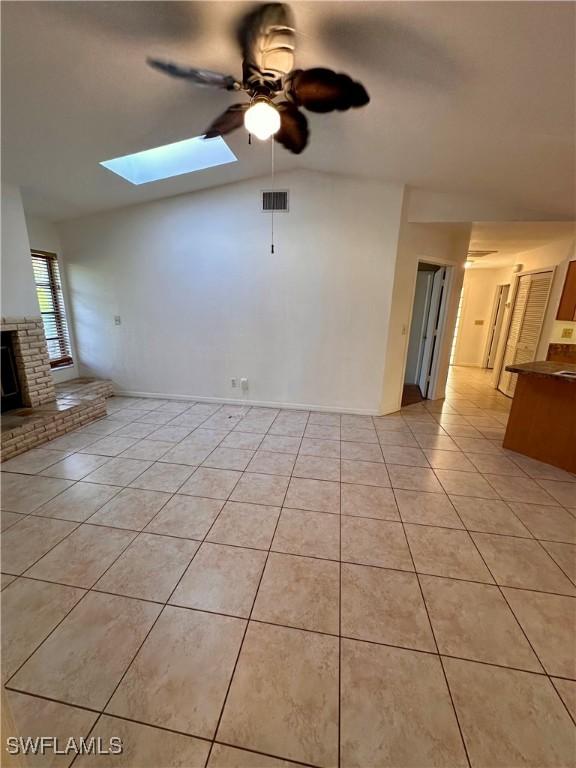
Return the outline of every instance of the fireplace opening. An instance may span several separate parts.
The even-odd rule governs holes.
[[[23,406],[22,396],[13,346],[13,332],[7,331],[1,331],[1,338],[1,412],[19,408]]]

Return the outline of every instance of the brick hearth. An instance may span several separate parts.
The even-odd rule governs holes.
[[[13,349],[24,407],[9,411],[2,415],[1,441],[2,445],[2,462],[106,415],[105,399],[113,394],[112,382],[89,379],[78,379],[55,386],[52,375],[44,333],[42,319],[37,317],[10,318],[2,318],[1,331],[13,333]]]

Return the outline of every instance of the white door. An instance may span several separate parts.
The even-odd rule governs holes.
[[[506,302],[508,297],[509,285],[499,285],[496,290],[496,294],[491,319],[486,355],[485,367],[489,369],[493,369],[501,333],[502,327],[502,323],[505,311]]]
[[[418,336],[418,347],[416,367],[415,382],[419,382],[421,375],[428,321],[433,282],[433,272],[422,272],[423,278],[420,279],[425,283],[425,290],[422,314],[417,330]]]
[[[418,383],[422,396],[427,398],[435,359],[435,350],[437,353],[437,338],[442,319],[441,312],[443,305],[443,295],[446,278],[446,268],[442,267],[435,272],[433,277],[429,308],[420,369]]]
[[[520,276],[514,301],[500,376],[498,389],[511,398],[514,394],[518,374],[513,374],[505,370],[506,366],[517,363],[525,363],[535,360],[537,348],[542,329],[552,281],[553,270],[539,272]]]

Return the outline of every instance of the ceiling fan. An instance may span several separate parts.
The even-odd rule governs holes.
[[[205,139],[228,134],[244,125],[249,133],[262,140],[272,137],[292,153],[300,154],[307,145],[309,135],[308,122],[300,107],[318,113],[347,110],[364,106],[369,102],[369,97],[363,85],[347,76],[325,68],[294,69],[295,33],[293,18],[289,5],[281,3],[272,3],[259,6],[243,18],[238,30],[238,38],[242,55],[242,80],[210,70],[182,67],[173,63],[155,59],[148,59],[149,65],[171,76],[186,79],[198,85],[245,93],[250,100],[232,105],[212,122],[204,134]]]

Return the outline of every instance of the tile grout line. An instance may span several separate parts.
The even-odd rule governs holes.
[[[342,638],[382,646],[397,648],[427,654],[436,655],[440,655],[446,658],[452,658],[500,668],[526,672],[526,673],[558,678],[572,681],[576,681],[576,678],[572,678],[556,674],[547,673],[545,670],[540,671],[502,664],[492,661],[487,661],[465,656],[460,656],[449,653],[441,653],[438,651],[429,651],[411,646],[373,640],[369,640],[358,636],[348,635],[342,635]],[[243,620],[247,620],[245,616],[228,613],[205,608],[198,608],[176,603],[166,603],[156,600],[102,590],[95,587],[87,588],[76,587],[60,582],[50,582],[33,577],[17,577],[46,584],[54,584],[70,588],[80,589],[86,592],[94,592],[150,604],[164,606],[169,605],[183,609],[200,613],[204,613]],[[399,573],[428,576],[438,579],[450,581],[454,580],[466,583],[471,583],[494,588],[498,584],[485,582],[474,582],[442,576],[420,573],[422,572],[409,571],[387,568],[380,566],[367,565],[360,563],[348,563],[345,560],[344,564],[350,564],[368,568],[377,568],[381,570],[390,570]],[[331,633],[316,629],[312,630],[298,626],[260,619],[250,618],[252,622],[302,631],[329,637],[338,637],[337,633]],[[290,557],[309,559],[320,559],[311,557],[304,555],[296,555],[288,553]],[[21,692],[41,697],[42,695],[22,690]],[[514,587],[508,587],[517,591],[528,591],[532,592],[535,590],[524,590]],[[186,567],[183,576],[190,565],[196,554],[195,553]],[[331,560],[323,560],[326,562],[339,562]],[[80,600],[78,601],[71,610],[79,604]],[[266,550],[252,550],[259,552],[263,552]],[[271,549],[270,554],[277,553]],[[561,597],[569,597],[571,596],[557,595]],[[11,690],[19,690],[10,686]],[[7,685],[11,678],[8,678],[6,685]],[[38,649],[43,642],[34,650],[38,650]],[[219,544],[216,546],[229,546]],[[537,593],[540,594],[552,594],[550,593]],[[209,544],[212,542],[200,542]],[[81,706],[74,704],[69,706]]]
[[[10,681],[41,647],[71,613],[86,597],[91,591],[100,592],[94,589],[95,585],[102,577],[120,558],[138,537],[136,534],[122,549],[110,564],[90,587],[80,587],[68,584],[60,584],[70,589],[80,589],[85,592],[79,599],[28,656],[10,676],[3,685],[7,685]],[[78,524],[72,531],[34,563],[26,570],[29,570],[45,556],[66,539],[73,533],[80,528],[82,524]],[[21,574],[16,578],[25,578],[50,584],[59,584],[59,582],[53,582],[43,579],[37,579]]]
[[[547,676],[555,691],[557,692],[543,663],[539,656],[536,652],[525,631],[521,625],[517,617],[503,591],[502,585],[499,584],[484,558],[476,542],[468,529],[465,528],[468,534],[469,539],[471,540],[481,559],[493,579],[494,583],[505,602],[521,632],[535,656],[545,676]],[[528,530],[532,535],[532,539],[525,539],[528,541],[537,541],[540,546],[549,557],[551,557],[546,551],[542,544],[532,533],[528,528]],[[509,504],[504,498],[503,501],[517,520],[518,518]],[[452,504],[453,508],[461,523],[463,524],[463,522],[454,504]],[[426,604],[423,592],[422,593],[422,597],[425,603],[427,612],[428,612],[428,608]],[[416,571],[419,584],[420,584],[420,580],[418,572]],[[527,591],[540,591],[536,590],[530,590],[527,588],[523,588]],[[512,537],[515,538],[526,538],[524,537]],[[503,665],[503,668],[510,668]],[[563,701],[562,702],[567,710],[567,708]],[[561,568],[560,570],[567,576]],[[543,593],[547,595],[551,593]],[[482,477],[484,475],[480,473]],[[559,698],[561,698],[558,693]],[[446,681],[448,683],[447,678]]]
[[[554,677],[549,676],[548,680],[549,679],[552,686],[558,697],[562,703],[568,715],[576,727],[576,715],[571,711],[561,695],[555,682],[555,678],[558,679],[569,680],[567,681],[574,682],[569,678],[564,678],[556,676]]]
[[[441,669],[460,736],[461,741],[469,768],[472,768],[472,766],[462,727],[458,715],[442,658],[439,648],[438,643],[425,598],[413,554],[411,550],[409,538],[406,533],[405,526],[400,515],[404,538],[412,563],[422,602],[427,615],[428,623],[436,649]]]
[[[314,763],[305,763],[296,759],[287,759],[275,754],[259,751],[253,748],[243,747],[239,747],[226,741],[219,741],[215,739],[213,745],[219,745],[241,751],[246,751],[256,755],[268,757],[280,762],[285,761],[290,764],[294,764],[306,768],[322,768],[324,767]]]
[[[163,609],[161,609],[156,619],[153,623],[151,628],[138,648],[134,656],[126,668],[125,672],[121,677],[110,698],[106,703],[103,709],[100,711],[91,727],[86,734],[86,738],[88,739],[101,719],[105,708],[114,694],[117,688],[149,634],[149,633],[161,614]],[[138,538],[138,533],[128,544],[104,572],[99,577],[89,591],[91,591],[95,585],[100,579],[124,553],[133,542]],[[78,752],[74,756],[69,766],[69,768],[75,763],[78,756]],[[117,494],[112,498],[116,498]],[[84,598],[88,592],[83,596]],[[168,503],[169,499],[165,502]],[[135,479],[141,475],[138,475]]]
[[[456,527],[444,524],[411,520],[403,521],[411,525],[463,531],[485,535],[563,545],[575,546],[574,542],[566,539],[554,539],[537,536],[527,527],[510,507],[511,502],[501,499],[492,499],[454,494],[438,493],[394,486],[386,486],[368,485],[361,483],[352,483],[344,481],[339,485],[358,485],[370,488],[385,488],[394,491],[406,491],[436,497],[447,497],[453,508],[455,499],[468,499],[474,501],[489,501],[500,502],[506,505],[511,513],[521,525],[527,529],[528,536],[515,533],[487,530],[469,526],[462,522],[462,527]],[[4,511],[19,515],[24,519],[32,517],[48,520],[76,523],[80,525],[87,524],[120,530],[139,532],[145,532],[145,528],[140,529],[116,526],[105,523],[91,522],[92,517],[124,490],[141,491],[147,493],[164,493],[172,497],[176,495],[192,498],[204,498],[216,500],[222,500],[193,493],[180,492],[181,487],[191,479],[195,473],[194,471],[191,476],[182,482],[176,491],[169,491],[153,489],[145,489],[132,486],[118,486],[95,483],[85,483],[89,485],[109,487],[118,489],[115,494],[100,505],[86,518],[81,520],[53,515],[45,515],[39,514],[43,507],[53,502],[59,495],[51,499],[30,513],[16,513],[9,510]],[[192,469],[211,469],[215,471],[233,471],[248,475],[257,474],[281,478],[291,477],[290,475],[267,472],[256,473],[247,471],[235,470],[225,470],[209,467],[198,466]],[[342,513],[347,517],[398,522],[397,518],[374,517],[368,514],[354,515]],[[287,507],[285,508],[306,511],[314,511],[324,514],[338,515],[340,513],[320,510],[306,510],[299,507]],[[302,478],[296,474],[295,479],[309,479],[319,482],[335,483],[339,481],[316,478]],[[3,533],[23,521],[17,519],[3,529]],[[257,506],[278,506],[259,502],[250,502]],[[163,534],[159,533],[156,535],[170,535],[180,538],[190,538],[171,534]],[[63,493],[75,486],[70,486],[61,493]],[[536,503],[531,506],[541,506]],[[292,454],[278,454],[282,455],[294,455]],[[377,464],[382,467],[382,462]],[[156,517],[156,512],[151,521]]]
[[[400,650],[418,654],[446,659],[451,659],[493,668],[518,672],[543,678],[558,679],[573,683],[576,679],[560,675],[551,675],[543,671],[532,670],[521,667],[500,664],[475,658],[428,650],[411,646],[366,639],[361,637],[343,634],[342,639],[375,646]],[[106,715],[106,712],[83,705],[62,700],[54,697],[25,690],[6,683],[5,689],[32,697],[63,704],[70,707]],[[311,630],[291,625],[283,624],[251,618],[250,622],[258,624],[301,632],[337,639],[338,635],[318,630]],[[233,618],[247,622],[246,616],[239,616],[172,604],[168,605],[196,613],[205,613],[226,618]],[[125,720],[142,723],[150,727],[168,730],[175,730],[160,725],[144,722],[126,715],[110,714],[109,717],[118,717]],[[182,733],[191,737],[212,741],[208,738],[182,731]],[[112,593],[102,593],[117,596]]]
[[[499,498],[506,502],[506,500],[500,493],[493,485],[488,478],[485,477],[485,474],[495,474],[499,476],[508,477],[521,477],[521,479],[526,479],[530,480],[538,485],[554,503],[554,506],[561,506],[547,491],[538,481],[539,480],[533,478],[526,472],[512,459],[513,463],[519,468],[521,472],[520,476],[497,473],[492,472],[482,473],[476,467],[476,472],[488,483],[497,494]],[[416,440],[420,444],[417,433],[413,430],[409,423],[407,425],[412,433]],[[455,443],[460,450],[459,452],[466,456],[466,452],[461,449],[456,439]],[[479,455],[502,455],[498,452],[487,452],[489,453]],[[436,474],[435,468],[432,468],[438,480],[444,489],[443,484]],[[504,458],[508,458],[504,452],[504,449],[502,449],[502,454]],[[460,470],[454,469],[448,471],[466,471],[464,470]],[[474,452],[468,452],[473,454]],[[553,506],[551,504],[547,506]]]
[[[105,712],[115,694],[150,635],[157,624],[174,592],[177,588],[200,548],[200,544],[188,564],[183,570],[181,575],[168,597],[161,607],[157,616],[142,640],[118,681],[109,697],[102,708],[98,717],[87,735],[88,738]],[[214,523],[218,518],[224,506],[224,503],[220,511],[205,535],[202,541],[204,541]],[[69,767],[71,768],[75,761],[78,755],[75,755]]]
[[[84,524],[89,524],[94,525],[94,523],[87,522],[99,511],[107,504],[118,496],[124,491],[132,487],[131,484],[127,486],[115,486],[114,484],[98,483],[92,483],[95,485],[106,485],[112,487],[116,487],[120,489],[112,497],[99,507],[84,520],[80,521],[73,521],[62,518],[50,517],[42,515],[34,514],[36,512],[44,506],[52,502],[71,488],[78,484],[80,482],[89,482],[82,479],[70,482],[72,483],[54,496],[44,502],[29,513],[24,514],[24,517],[28,517],[32,516],[47,520],[50,519],[55,519],[62,520],[66,522],[74,522],[78,523],[77,527],[74,529],[56,544],[51,548],[44,553],[41,557],[25,569],[24,573],[38,563],[40,559],[41,559],[65,539],[79,527]],[[160,509],[156,512],[151,520],[144,527],[145,529],[166,505],[176,493],[170,493],[170,498],[166,499],[166,500]],[[160,462],[156,461],[152,461],[150,466],[145,469],[133,478],[132,483],[136,480],[145,472],[155,464]],[[208,416],[193,430],[189,433],[191,434],[199,428],[203,423],[220,410],[220,407],[219,409],[209,416]],[[115,458],[130,458],[128,457],[122,457],[118,455],[111,457],[107,457],[107,461],[100,466],[103,466],[110,461]],[[117,526],[101,526],[101,527],[114,528],[120,530],[135,530],[133,529],[121,528]],[[23,521],[15,521],[9,528]],[[195,474],[195,471],[200,467],[195,467],[191,475]],[[137,534],[141,533],[144,529],[140,529],[139,531],[135,531]],[[85,477],[88,477],[88,475],[92,474],[92,470],[91,472],[87,473]],[[41,476],[38,472],[35,476]],[[225,439],[225,435],[220,442]],[[24,476],[29,476],[27,472]],[[143,490],[141,489],[134,489],[135,490]],[[24,574],[17,574],[20,576]],[[185,480],[182,485],[187,481]],[[21,513],[15,513],[18,514],[23,514]],[[71,434],[74,432],[73,430]],[[212,451],[209,455],[211,455]]]
[[[488,564],[482,554],[476,542],[468,531],[468,537],[472,542],[487,570],[490,574],[496,587],[506,603],[523,635],[531,648],[545,676],[547,673],[543,664],[531,643],[527,635],[516,616],[503,592],[502,586],[500,586]],[[454,511],[462,523],[463,522],[457,509],[454,506]],[[510,511],[514,514],[513,510],[510,507]],[[425,599],[423,593],[423,599]]]
[[[425,650],[405,645],[398,645],[346,635],[342,635],[342,639],[383,648],[394,648],[398,650],[446,659],[453,659],[473,664],[532,675],[543,678],[549,678],[553,680],[564,680],[571,683],[576,682],[574,678],[557,675],[549,675],[545,672],[540,672],[520,667],[513,667],[489,661],[451,654]],[[25,690],[6,683],[4,687],[9,691],[38,699],[55,702],[73,708],[117,718],[131,722],[138,723],[163,730],[174,731],[193,738],[212,742],[208,737],[177,730],[153,723],[148,723],[126,715],[110,714],[82,704],[72,703],[50,696]],[[279,624],[259,619],[251,619],[251,622],[272,627],[277,627],[327,637],[338,638],[335,635],[317,630],[304,629],[287,624]],[[211,615],[239,619],[243,621],[247,621],[246,617],[191,608],[184,606],[173,606],[179,608],[196,613],[207,613]],[[236,747],[241,750],[246,747]]]
[[[486,567],[494,579],[494,581],[503,599],[508,607],[534,655],[541,667],[550,685],[557,695],[566,710],[569,710],[559,693],[551,678],[551,674],[548,672],[544,663],[540,657],[527,634],[516,615],[505,594],[502,586],[498,584],[488,564],[485,560],[479,548],[477,547],[476,542],[472,539],[477,550]],[[570,712],[568,711],[570,717],[574,720]]]
[[[264,563],[253,599],[251,608],[246,623],[236,658],[233,669],[231,674],[215,728],[211,746],[208,753],[205,764],[205,768],[207,767],[210,760],[214,744],[217,737],[220,726],[241,654],[250,623],[260,588],[268,562],[273,542],[281,517],[284,502],[286,498],[292,477],[291,474],[284,493],[282,502],[279,506],[279,511],[274,530],[270,538],[270,542]],[[266,436],[278,417],[277,415],[265,434]],[[307,425],[309,418],[309,413],[306,420]]]
[[[137,534],[144,533],[151,535],[182,540],[194,541],[202,543],[204,539],[193,539],[189,537],[177,536],[173,534],[158,533],[147,532],[146,530],[138,531],[130,529],[122,529],[99,525],[92,523],[82,523],[76,527],[75,531],[82,525],[87,524],[93,527],[108,528],[111,530],[132,532]],[[576,595],[573,595],[561,592],[553,592],[532,587],[522,587],[517,585],[503,584],[501,586],[519,591],[526,591],[563,597],[576,598]],[[430,573],[423,571],[417,571],[420,575],[446,579],[460,582],[480,584],[485,584],[494,586],[495,582],[491,582],[481,581],[477,579],[465,579],[461,577],[441,575],[437,573]],[[6,575],[47,583],[59,584],[63,586],[82,589],[89,589],[72,584],[50,580],[33,576],[27,574],[27,570],[21,574],[15,574],[7,572],[2,572]],[[301,554],[274,548],[273,552],[298,557],[303,557],[323,561],[339,563],[333,558],[307,554]],[[469,529],[461,529],[449,528],[406,522],[405,525],[412,525],[425,528],[438,528],[441,530],[447,530],[465,533],[470,533]],[[218,543],[219,546],[223,546],[244,549],[248,549],[254,551],[265,551],[259,548],[244,544],[240,545],[231,543],[209,542],[207,543]],[[404,573],[414,573],[415,571],[408,570],[395,567],[372,564],[368,567],[376,568],[382,570],[389,570]],[[403,521],[396,519],[366,518],[357,516],[343,515],[352,519],[358,519],[362,520],[367,519],[376,521],[389,522],[399,524]],[[305,510],[282,507],[282,510],[308,512],[315,514],[329,514],[336,517],[336,513],[318,512],[314,510]],[[351,560],[347,560],[343,562],[355,565],[365,565],[367,564]],[[518,538],[524,541],[534,541],[534,539],[523,538],[519,537],[508,537],[509,538]],[[271,508],[270,505],[254,505],[266,508]],[[507,536],[503,534],[494,534],[506,538]],[[215,501],[222,501],[222,499],[209,499]],[[206,497],[189,497],[192,498],[208,498]],[[60,543],[66,539],[70,534],[68,534]],[[216,517],[211,526],[215,523],[217,518]],[[149,602],[157,602],[146,599]],[[221,510],[217,516],[219,518]],[[9,588],[10,584],[5,588]]]
[[[280,510],[281,508],[276,524],[276,526],[275,531],[278,526],[278,523],[281,516],[282,511],[284,508],[284,504],[282,504]],[[139,531],[132,541],[126,546],[130,546],[138,537],[142,531]],[[268,553],[266,561],[268,560],[269,555],[271,551],[272,542],[274,537],[274,535],[273,535],[270,546],[268,550]],[[299,449],[297,453],[297,456],[300,455],[300,450],[303,438],[300,438],[300,442]],[[262,576],[264,572],[264,568],[261,575],[261,577],[260,582],[256,592],[256,596],[257,596],[261,581],[262,581]],[[158,463],[162,463],[158,461],[153,461],[151,466],[154,466],[154,464]],[[23,575],[22,575],[17,578],[33,578],[31,577],[27,577]],[[218,517],[219,517],[222,510],[220,510],[220,511],[217,516],[217,518],[213,522],[212,526]],[[24,517],[29,516],[34,514],[34,510],[33,512],[26,515]],[[340,554],[341,552],[341,547],[342,543],[341,540],[341,536],[340,539]],[[173,493],[172,494],[170,498],[172,498],[177,492],[177,491]],[[561,506],[563,505],[557,504],[555,501],[555,506]],[[552,560],[554,560],[550,554],[548,553],[547,553]],[[207,419],[212,418],[210,417],[216,414],[211,414],[213,415],[207,417]],[[341,576],[340,578],[340,590],[341,588]],[[341,629],[339,633],[340,639],[341,637]],[[466,530],[469,534],[469,530],[465,528],[463,529]],[[415,572],[417,577],[418,577],[418,572],[414,571]],[[194,429],[197,429],[201,426],[199,425]],[[82,521],[80,524],[80,525],[84,523],[82,522],[88,522],[86,521]],[[120,557],[123,553],[122,551],[118,557]],[[184,570],[184,574],[186,572],[187,568],[185,568]],[[310,417],[310,414],[308,414],[308,421]],[[286,497],[286,492],[284,495],[284,500]],[[79,526],[78,526],[73,530],[77,530]],[[538,540],[541,545],[542,547],[542,545],[540,541],[541,540],[535,539]],[[317,558],[321,560],[324,559],[326,558]],[[215,739],[213,739],[212,741],[214,744]],[[196,430],[192,430],[191,434]],[[231,491],[229,495],[230,496],[233,491]],[[342,523],[341,517],[340,519],[340,523]],[[169,499],[168,500],[164,503],[168,503]],[[131,661],[129,666],[131,666],[132,663]],[[111,456],[107,459],[110,460]],[[187,481],[183,481],[185,482],[181,484],[182,485]],[[525,538],[523,537],[516,537],[519,538]],[[439,652],[438,654],[434,654],[436,655],[440,655]],[[155,406],[158,408],[161,406]],[[225,438],[222,438],[222,442]],[[341,514],[341,508],[340,510],[340,516]],[[401,520],[401,521],[403,525],[403,520]],[[108,567],[112,567],[112,563],[111,565]],[[177,538],[182,538],[180,537],[174,537]],[[27,694],[30,695],[35,695],[33,694]],[[156,726],[150,726],[153,727],[158,727]],[[17,522],[13,524],[17,524],[18,520]],[[340,558],[340,563],[341,561],[341,556]],[[340,566],[340,571],[341,569],[341,564]],[[341,605],[340,607],[340,612],[341,610]],[[230,683],[232,681],[232,677],[231,679]],[[122,427],[118,428],[121,429],[122,429]],[[517,588],[520,589],[524,589],[522,588]],[[267,623],[265,622],[260,622],[263,623]],[[408,424],[408,428],[410,428],[409,426]],[[196,471],[195,469],[193,473]],[[267,506],[269,505],[265,505],[263,506]],[[434,527],[438,527],[440,526],[436,526]],[[297,555],[293,555],[291,556],[295,556]],[[411,650],[415,650],[417,649],[413,649]],[[497,666],[499,665],[495,665],[493,666]],[[507,668],[509,667],[505,667],[503,668]],[[72,484],[71,486],[68,487],[72,487]],[[206,537],[205,535],[204,540]],[[57,545],[54,546],[58,546],[58,543]],[[544,547],[541,548],[545,549]],[[230,434],[230,433],[231,432],[227,433]],[[479,474],[482,475],[482,473]],[[182,486],[178,487],[180,488]],[[568,510],[569,512],[571,511],[569,510]],[[95,513],[96,512],[92,513],[95,514]],[[200,548],[199,546],[198,550]],[[176,588],[177,587],[173,588],[176,589]],[[162,727],[160,726],[159,726],[160,728]],[[169,450],[171,449],[166,449]],[[78,482],[80,481],[75,481]],[[119,490],[118,493],[120,492]],[[45,502],[48,503],[50,502]],[[341,506],[341,501],[340,504]],[[75,522],[77,521],[72,521]],[[13,526],[8,526],[11,527]],[[73,532],[72,530],[71,533]],[[534,538],[533,541],[535,538],[534,536]],[[234,545],[229,545],[232,546]],[[109,593],[112,594],[114,593]],[[152,602],[154,601],[149,601]],[[222,614],[225,615],[227,614]],[[258,620],[253,620],[256,621]],[[365,641],[368,642],[370,641]],[[33,653],[35,652],[34,650]],[[138,650],[137,653],[139,652]],[[475,660],[470,660],[473,661]],[[484,662],[479,662],[482,663]],[[251,750],[254,751],[256,750]],[[203,421],[202,423],[204,423]],[[163,424],[162,426],[164,426]],[[413,434],[415,434],[414,432]],[[209,455],[211,455],[210,453]],[[146,471],[145,469],[144,471]],[[157,512],[156,514],[158,514]],[[364,517],[363,519],[365,519]],[[207,533],[206,535],[208,535]],[[503,533],[502,535],[504,535]],[[527,540],[529,540],[528,538]],[[61,543],[60,541],[59,543]],[[559,565],[558,567],[560,567]],[[394,568],[393,570],[395,570]],[[466,581],[465,579],[464,581]],[[498,584],[497,586],[499,586]],[[96,591],[98,591],[97,589]],[[532,591],[534,591],[533,589]],[[81,599],[83,599],[82,597]],[[38,647],[40,647],[39,645]],[[569,679],[568,677],[567,679]],[[187,735],[189,735],[188,733]],[[245,473],[245,470],[244,471]],[[292,475],[291,476],[292,478]],[[341,486],[341,483],[340,484]],[[287,487],[288,489],[288,486]],[[419,579],[418,580],[419,582]],[[256,597],[255,598],[256,600]],[[250,622],[250,619],[249,620]],[[248,627],[248,624],[247,625]],[[243,644],[243,641],[242,642]]]
[[[569,575],[551,553],[547,551],[542,542],[543,541],[537,540],[540,544],[544,550],[553,561],[564,574],[568,580],[576,586],[576,577]],[[563,542],[554,542],[546,541],[546,543],[559,544],[563,544]],[[570,543],[569,546],[576,548],[576,546]]]
[[[338,768],[340,768],[342,761],[342,659],[342,476],[340,470],[339,499],[339,580],[338,603],[339,616],[338,631],[339,636],[338,639]],[[342,440],[340,440],[340,456],[342,451]],[[340,438],[341,436],[341,417],[340,419]],[[381,447],[380,451],[382,455]]]
[[[133,542],[138,538],[138,534],[143,531],[130,531],[136,533],[137,535],[133,537],[112,562],[99,577],[93,585],[89,588],[66,584],[61,585],[74,589],[80,589],[84,590],[84,594],[72,607],[39,644],[19,667],[9,677],[3,685],[7,685],[11,679],[15,676],[22,667],[31,657],[46,641],[53,633],[57,628],[78,604],[83,601],[87,594],[93,590],[99,592],[98,590],[94,590],[94,586],[100,579],[116,562],[124,553]],[[29,566],[25,570],[22,574],[17,574],[15,579],[22,578],[26,578],[47,583],[57,584],[60,582],[53,582],[41,579],[36,579],[33,577],[25,576],[24,574],[33,567],[44,557],[64,541],[84,524],[84,522],[80,522],[65,536]],[[45,504],[49,503],[59,496],[67,490],[77,484],[80,481],[76,481],[50,499],[45,502]],[[116,498],[123,488],[121,488],[112,498]],[[24,516],[27,517],[34,516],[32,512]],[[118,530],[131,530],[129,529],[115,529]],[[168,503],[169,499],[168,499],[163,506]],[[76,521],[65,521],[68,522],[78,522]],[[18,521],[14,525],[18,523],[23,521]],[[109,526],[100,526],[103,527],[111,527]],[[109,502],[105,502],[104,506]],[[51,518],[43,518],[47,520]],[[127,597],[123,595],[117,595],[120,596]],[[155,602],[153,601],[145,601],[148,602]]]
[[[83,525],[87,524],[96,527],[111,529],[119,531],[124,531],[136,534],[104,571],[96,581],[97,581],[109,570],[128,548],[138,537],[142,530],[129,529],[90,523],[89,520],[98,512],[111,501],[117,498],[127,488],[122,488],[94,511],[83,521],[72,521],[61,518],[53,518],[37,515],[31,513],[25,517],[34,517],[48,520],[52,519],[66,522],[77,523],[75,528],[71,531],[30,565],[21,573],[16,575],[18,579],[20,577],[31,578],[25,575],[57,547],[65,541]],[[85,589],[91,591],[94,585],[90,588],[67,584],[66,586],[73,588]],[[34,579],[48,583],[58,583],[45,579]],[[161,509],[171,500],[167,499],[162,506]],[[52,499],[45,503],[51,503]]]

